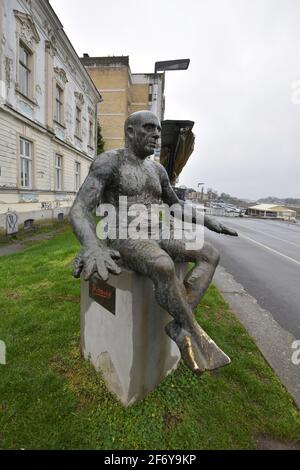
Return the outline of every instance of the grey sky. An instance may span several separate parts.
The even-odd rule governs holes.
[[[300,197],[300,104],[292,103],[292,84],[300,79],[300,0],[185,0],[114,0],[110,1],[88,0],[50,0],[79,56],[86,52],[92,56],[117,55],[129,55],[132,72],[153,72],[154,61],[189,57],[191,61],[188,71],[166,72],[166,119],[189,119],[195,121],[194,131],[196,135],[195,150],[180,177],[179,183],[196,188],[198,182],[205,182],[206,186],[241,197],[254,199],[270,195],[281,197]]]

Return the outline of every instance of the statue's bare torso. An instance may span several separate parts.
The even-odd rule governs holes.
[[[117,209],[120,196],[125,196],[129,207],[133,204],[142,204],[146,205],[153,204],[160,204],[162,201],[162,177],[164,170],[160,164],[153,161],[148,158],[144,160],[133,158],[125,148],[121,148],[113,151],[106,152],[99,157],[95,164],[101,165],[108,163],[110,170],[110,174],[106,181],[101,202],[112,203]]]

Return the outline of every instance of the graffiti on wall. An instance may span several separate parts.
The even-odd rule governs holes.
[[[54,209],[60,207],[62,205],[60,201],[43,201],[45,202],[41,202],[41,209],[48,210]]]
[[[18,232],[18,216],[16,212],[7,212],[6,217],[6,229],[7,235],[10,235]]]

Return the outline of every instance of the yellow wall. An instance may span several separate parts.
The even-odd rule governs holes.
[[[149,84],[133,84],[131,87],[131,100],[130,113],[141,110],[148,109]]]
[[[108,150],[124,146],[124,133],[123,129],[126,118],[132,113],[140,110],[149,109],[148,96],[149,98],[149,83],[133,84],[131,82],[129,69],[126,65],[106,66],[101,66],[97,67],[86,67],[87,70],[103,98],[103,102],[99,104],[98,109],[99,122],[102,130],[102,135],[105,142],[105,150]]]
[[[128,69],[125,65],[121,67],[115,67],[87,68],[87,70],[103,98],[103,102],[98,107],[99,122],[102,130],[102,135],[105,142],[105,149],[108,150],[124,146],[124,133],[123,129],[125,120],[129,114],[128,106],[128,102],[130,98],[128,88]]]
[[[103,88],[115,89],[118,88],[126,88],[128,80],[128,69],[125,65],[121,67],[100,67],[102,68],[87,67],[88,72],[97,88],[101,90]]]

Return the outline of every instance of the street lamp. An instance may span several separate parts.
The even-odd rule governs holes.
[[[189,67],[190,59],[178,59],[174,60],[159,61],[155,62],[154,72],[153,89],[153,99],[151,107],[151,110],[162,122],[164,118],[164,99],[163,94],[164,90],[163,88],[164,86],[162,81],[162,86],[160,91],[161,95],[161,99],[158,99],[159,93],[158,76],[158,72],[172,71],[177,70],[185,70]],[[161,141],[158,148],[155,151],[154,156],[159,158],[161,150]],[[161,109],[158,109],[158,103],[162,103]]]
[[[198,184],[198,196],[199,194],[199,186],[201,186],[202,184],[201,197],[201,202],[203,199],[203,191],[204,187],[203,185],[206,183],[201,182],[199,183]],[[198,204],[199,202],[199,195],[198,197]]]
[[[172,71],[177,70],[185,70],[189,67],[190,59],[178,59],[174,60],[160,61],[155,62],[154,73],[154,79],[153,96],[156,97],[154,106],[151,110],[163,121],[163,115],[160,116],[160,113],[158,113],[158,102],[157,98],[158,94],[158,72]],[[163,94],[163,89],[162,92]]]
[[[178,59],[176,60],[161,61],[155,62],[155,68],[154,72],[155,74],[159,71],[181,70],[185,70],[189,67],[190,59]]]

